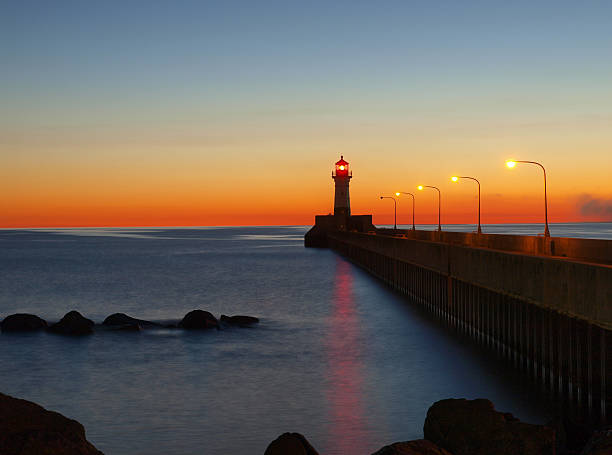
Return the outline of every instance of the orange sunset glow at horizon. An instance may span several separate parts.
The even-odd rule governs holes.
[[[311,225],[316,214],[326,214],[333,211],[333,183],[329,172],[340,154],[319,153],[304,161],[296,151],[277,160],[271,157],[261,162],[232,160],[207,163],[202,159],[190,163],[187,158],[179,165],[162,160],[119,166],[112,162],[90,164],[81,168],[75,164],[65,167],[49,163],[39,167],[25,161],[11,175],[3,175],[5,187],[11,189],[0,197],[2,204],[1,228],[73,227],[188,226],[275,225]],[[468,182],[458,185],[449,179],[457,170],[477,173],[482,184],[482,223],[540,223],[543,218],[543,192],[541,171],[524,167],[507,170],[502,159],[486,159],[471,165],[467,159],[439,166],[429,166],[426,157],[420,157],[418,170],[409,164],[418,160],[394,154],[397,163],[391,166],[383,160],[368,158],[364,152],[351,154],[343,152],[349,161],[354,177],[350,187],[353,214],[373,214],[375,223],[388,224],[393,222],[393,212],[390,206],[378,203],[378,194],[393,194],[397,191],[410,191],[416,194],[416,224],[437,224],[437,194],[416,190],[417,183],[432,184],[442,189],[442,224],[474,224],[477,216],[477,186]],[[603,164],[581,183],[576,170],[553,162],[548,165],[549,222],[612,221],[611,189]],[[398,200],[398,224],[411,223],[411,201],[400,196]]]

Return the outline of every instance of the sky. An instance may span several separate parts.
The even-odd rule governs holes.
[[[0,227],[252,225],[309,225],[316,215],[333,211],[332,166],[342,154],[352,167],[351,200],[353,214],[373,214],[375,223],[392,223],[393,204],[378,197],[400,191],[415,192],[418,184],[439,186],[442,196],[442,223],[474,223],[477,200],[473,181],[450,182],[451,175],[475,176],[482,184],[482,223],[539,222],[543,219],[543,177],[537,165],[519,165],[511,171],[504,166],[505,159],[540,161],[548,170],[549,222],[612,220],[612,3],[607,1],[332,1],[57,1],[0,0]],[[416,223],[437,223],[437,192],[425,190],[416,195]],[[400,222],[409,222],[410,203],[399,200]]]

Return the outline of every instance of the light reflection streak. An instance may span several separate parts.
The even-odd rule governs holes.
[[[364,412],[363,367],[362,354],[363,350],[359,316],[356,311],[353,290],[353,278],[350,264],[339,257],[337,261],[333,302],[333,310],[327,343],[329,370],[329,385],[327,394],[330,405],[330,430],[329,453],[340,454],[359,453],[371,445],[367,441],[368,427]]]

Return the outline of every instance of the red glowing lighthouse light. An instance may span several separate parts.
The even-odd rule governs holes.
[[[336,173],[336,175],[348,175],[349,167],[349,163],[344,160],[342,155],[341,159],[335,163]]]

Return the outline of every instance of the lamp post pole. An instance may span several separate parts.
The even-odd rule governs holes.
[[[468,176],[454,176],[450,179],[455,182],[457,182],[459,178],[460,179],[469,179],[475,181],[478,185],[478,220],[477,233],[480,234],[482,233],[481,228],[481,192],[480,183],[476,178]]]
[[[511,169],[515,167],[516,163],[522,163],[533,164],[538,166],[542,169],[544,178],[544,193],[545,215],[545,231],[544,233],[545,237],[550,237],[549,226],[548,228],[547,205],[547,200],[546,177],[546,171],[544,167],[541,163],[533,161],[517,160],[510,160],[506,161],[506,166]]]
[[[395,192],[396,196],[400,196],[400,194],[406,194],[411,196],[412,198],[412,230],[415,231],[415,197],[413,193],[405,192]]]
[[[396,216],[397,214],[397,203],[395,198],[386,196],[380,196],[380,198],[381,200],[386,198],[391,199],[393,200],[394,204],[394,230],[397,230]]]
[[[422,191],[425,188],[431,188],[437,190],[438,194],[438,230],[440,233],[441,229],[441,194],[440,189],[434,186],[424,185],[419,185],[417,188]]]

